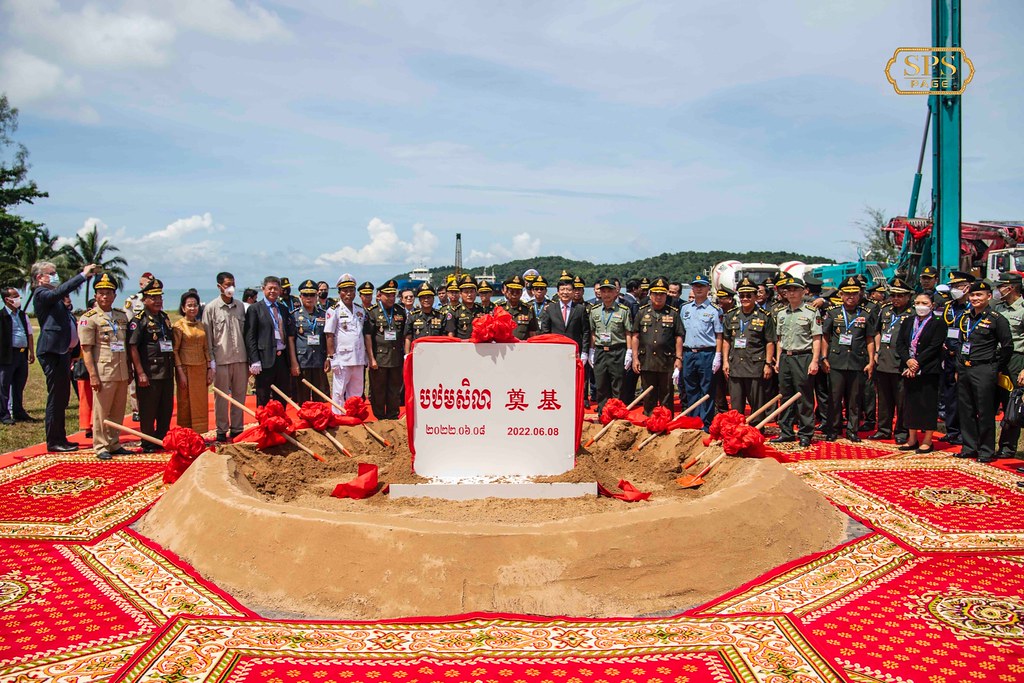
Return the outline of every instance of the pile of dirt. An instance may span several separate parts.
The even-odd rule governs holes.
[[[623,502],[606,498],[583,498],[544,500],[510,499],[486,499],[463,501],[405,498],[395,499],[379,494],[363,500],[335,499],[330,495],[336,485],[356,477],[358,462],[378,465],[381,488],[390,483],[422,483],[428,481],[414,473],[404,422],[382,421],[372,427],[393,445],[389,448],[381,445],[362,427],[343,427],[330,431],[353,455],[352,459],[343,455],[323,436],[310,430],[298,432],[296,438],[326,459],[321,462],[288,444],[262,451],[246,443],[224,446],[219,449],[234,460],[237,473],[261,499],[317,509],[344,512],[376,510],[405,517],[456,521],[471,516],[474,520],[516,524],[572,518],[623,507]],[[669,500],[694,499],[709,495],[728,483],[735,466],[730,457],[720,463],[705,485],[697,489],[680,489],[674,481],[683,473],[682,464],[693,456],[703,453],[702,464],[722,452],[717,447],[703,448],[703,431],[679,430],[658,437],[639,451],[633,448],[650,435],[645,429],[621,420],[587,450],[579,451],[574,469],[561,475],[533,478],[537,482],[598,482],[611,491],[617,491],[619,480],[627,480],[641,490],[653,492],[652,499],[639,505],[650,505]],[[586,423],[582,440],[586,442],[602,426]],[[688,470],[695,473],[700,466]]]

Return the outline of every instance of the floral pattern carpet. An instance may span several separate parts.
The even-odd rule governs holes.
[[[183,561],[137,534],[130,526],[161,494],[165,454],[134,455],[101,462],[88,450],[73,454],[11,453],[0,470],[0,683],[183,682],[306,683],[341,680],[415,683],[419,681],[560,683],[614,681],[681,683],[751,681],[934,683],[1024,680],[1024,495],[1015,472],[956,458],[942,450],[926,456],[898,451],[892,443],[842,441],[773,449],[772,455],[872,532],[832,550],[789,563],[711,602],[675,616],[624,620],[590,620],[505,614],[476,614],[385,622],[298,621],[263,619],[205,580]]]

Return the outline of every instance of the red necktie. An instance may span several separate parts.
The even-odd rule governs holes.
[[[569,308],[568,304],[562,304],[563,322],[567,326],[568,319],[569,315]]]

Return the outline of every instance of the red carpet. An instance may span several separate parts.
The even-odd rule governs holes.
[[[774,456],[831,500],[876,531],[825,553],[792,562],[679,617],[596,621],[511,615],[477,615],[371,623],[268,620],[254,615],[175,556],[126,528],[159,496],[165,455],[133,455],[101,463],[90,450],[70,455],[44,454],[39,446],[0,458],[0,683],[129,681],[293,683],[342,680],[411,683],[418,681],[618,682],[877,681],[916,683],[1024,680],[1024,498],[1016,473],[936,453],[925,457],[897,451],[892,443],[814,443],[809,450],[780,445]]]

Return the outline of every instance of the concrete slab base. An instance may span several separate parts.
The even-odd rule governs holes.
[[[463,483],[432,482],[420,484],[390,484],[389,494],[393,499],[404,498],[432,498],[452,500],[467,500],[489,498],[543,499],[572,498],[597,495],[597,482],[571,483],[535,483],[531,482],[513,483],[495,482]]]

